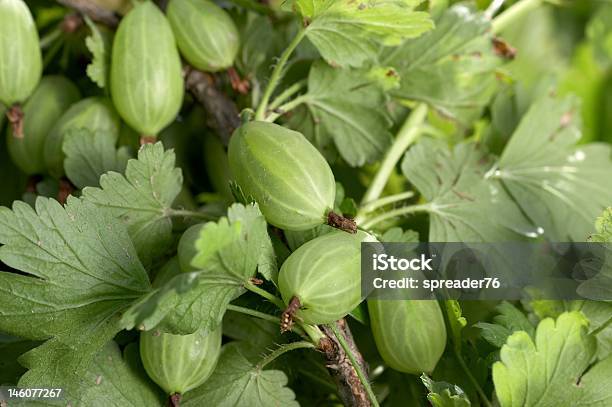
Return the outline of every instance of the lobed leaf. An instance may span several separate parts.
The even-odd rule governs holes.
[[[192,406],[213,405],[219,407],[257,407],[280,406],[295,407],[299,405],[292,390],[286,387],[288,380],[286,375],[280,370],[264,370],[260,366],[250,362],[246,355],[247,351],[245,344],[238,342],[232,342],[223,348],[217,367],[208,381],[202,386],[187,393],[181,404],[186,407]]]
[[[101,188],[88,187],[83,190],[83,197],[86,201],[94,203],[99,207],[107,209],[128,226],[128,230],[141,260],[146,264],[150,263],[154,257],[164,254],[169,248],[172,242],[172,221],[170,217],[171,205],[181,190],[182,184],[182,174],[180,168],[175,168],[175,153],[171,150],[165,151],[161,143],[144,145],[138,153],[138,159],[132,159],[128,161],[125,175],[112,171],[105,174],[100,178]]]
[[[357,67],[361,66],[367,61],[376,59],[381,45],[390,46],[395,46],[407,39],[416,37],[433,28],[433,24],[428,14],[413,10],[422,1],[406,0],[373,0],[366,2],[357,2],[349,0],[296,0],[295,4],[298,11],[308,22],[306,30],[306,36],[318,50],[323,58],[330,64],[336,66],[350,66]]]
[[[113,135],[104,131],[99,131],[93,132],[83,128],[69,131],[65,134],[62,149],[65,155],[64,164],[66,175],[74,185],[81,189],[87,186],[98,186],[100,178],[104,173],[111,171],[120,173],[124,172],[130,155],[126,147],[116,148],[115,143],[116,141]]]
[[[465,122],[475,119],[490,100],[497,86],[495,72],[504,60],[495,53],[489,21],[483,16],[472,11],[462,4],[446,10],[436,23],[436,28],[422,37],[406,42],[399,47],[385,51],[381,58],[381,64],[395,67],[401,78],[400,87],[390,92],[395,98],[424,101],[447,116]]]
[[[96,356],[93,363],[88,370],[83,381],[84,392],[81,401],[82,405],[94,407],[113,406],[137,407],[144,406],[151,407],[164,405],[164,395],[148,377],[141,364],[136,344],[129,345],[125,350],[125,355],[122,354],[118,346],[114,341],[110,341]]]
[[[90,203],[70,197],[65,208],[52,199],[38,198],[35,210],[23,202],[15,202],[12,210],[4,207],[0,208],[0,261],[26,275],[0,271],[0,330],[26,339],[47,340],[44,344],[22,356],[19,363],[30,370],[20,379],[19,385],[23,387],[64,387],[70,401],[77,399],[80,391],[79,384],[83,374],[89,366],[94,356],[119,330],[119,313],[132,302],[150,290],[148,276],[138,259],[133,245],[124,226],[106,211],[101,211]]]
[[[392,139],[389,128],[392,124],[385,110],[385,100],[384,93],[375,82],[370,79],[366,71],[358,70],[335,69],[320,61],[314,63],[310,71],[308,81],[308,93],[302,97],[304,100],[301,113],[291,121],[292,126],[303,132],[320,150],[327,150],[332,142],[339,153],[351,166],[356,167],[380,158],[391,144]]]
[[[548,318],[540,322],[533,340],[525,331],[518,331],[510,336],[500,352],[500,361],[493,364],[493,378],[498,399],[501,407],[516,406],[554,406],[561,405],[584,406],[606,406],[612,402],[612,390],[609,385],[609,372],[612,367],[612,356],[588,368],[596,349],[596,342],[594,336],[588,334],[588,322],[582,314],[577,312],[562,313],[556,321]]]
[[[595,143],[576,146],[580,137],[577,101],[571,98],[557,100],[547,96],[534,104],[523,118],[503,152],[493,177],[500,179],[518,205],[534,225],[549,238],[556,241],[584,241],[592,230],[592,222],[612,201],[612,150],[609,145]]]
[[[445,382],[440,382],[434,381],[424,373],[420,378],[428,390],[429,391],[427,398],[434,407],[467,407],[471,406],[471,402],[467,396],[459,386],[450,384]]]

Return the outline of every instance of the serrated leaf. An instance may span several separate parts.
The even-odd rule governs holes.
[[[357,2],[349,0],[295,0],[296,9],[308,20],[306,36],[319,51],[322,57],[331,65],[360,67],[365,61],[375,59],[381,46],[395,46],[407,39],[417,37],[433,28],[433,24],[428,14],[424,12],[414,11],[414,7],[422,1],[410,0],[373,0],[366,2]]]
[[[190,334],[200,329],[213,330],[221,323],[228,304],[244,291],[242,283],[234,279],[230,279],[226,275],[200,272],[192,272],[177,275],[160,288],[152,292],[135,303],[124,313],[120,323],[124,329],[131,329],[150,330],[155,328],[161,331],[176,334]]]
[[[23,354],[40,344],[39,342],[19,339],[15,339],[8,341],[3,341],[2,335],[0,333],[0,354],[2,357],[0,360],[0,386],[7,385],[16,385],[19,379],[27,370],[18,362],[18,358]]]
[[[292,127],[300,130],[321,150],[329,149],[328,144],[333,140],[338,153],[352,166],[361,166],[367,162],[371,162],[381,157],[390,145],[392,139],[389,130],[391,122],[386,113],[384,94],[377,84],[367,77],[367,71],[335,69],[318,60],[312,65],[308,80],[308,93],[302,97],[307,118],[301,115],[291,121]]]
[[[608,243],[612,243],[612,207],[608,207],[603,213],[600,217],[598,217],[595,224],[596,232],[589,237],[589,241],[595,242]]]
[[[575,145],[580,138],[578,118],[578,106],[573,98],[558,100],[547,96],[534,104],[524,117],[503,152],[499,162],[499,168],[494,172],[493,177],[501,180],[521,209],[529,218],[546,236],[554,241],[583,241],[591,234],[593,221],[612,201],[612,150],[609,145],[599,144]]]
[[[588,321],[578,312],[562,313],[556,321],[548,318],[540,322],[536,330],[535,341],[524,331],[514,332],[500,351],[500,361],[493,364],[493,376],[497,397],[502,407],[517,406],[537,406],[541,407],[565,405],[578,406],[608,406],[612,401],[612,389],[609,385],[609,373],[612,366],[612,356],[588,368],[596,349],[595,337],[588,334]]]
[[[125,169],[130,155],[126,147],[116,148],[115,143],[116,141],[113,135],[104,131],[99,131],[93,132],[85,128],[70,130],[65,134],[62,149],[65,155],[64,166],[67,176],[74,185],[81,189],[87,186],[98,186],[99,182],[100,176],[107,172],[111,171],[122,173]]]
[[[44,344],[22,356],[19,363],[29,369],[18,384],[24,387],[61,387],[65,389],[69,401],[77,399],[81,390],[78,385],[96,353],[121,329],[118,324],[118,315],[124,308],[151,289],[147,274],[139,261],[132,243],[124,226],[108,213],[87,202],[70,197],[65,208],[52,199],[39,198],[36,202],[36,211],[23,202],[15,202],[12,210],[2,207],[0,212],[0,257],[1,262],[30,276],[0,271],[0,331],[32,340],[47,340]]]
[[[286,387],[288,380],[283,371],[264,369],[249,361],[247,349],[249,345],[236,342],[224,346],[217,366],[210,379],[202,386],[187,393],[180,405],[187,407],[193,406],[212,405],[219,407],[265,407],[272,406],[295,407],[299,405],[292,390]]]
[[[484,16],[475,13],[462,4],[445,11],[437,21],[434,30],[417,39],[407,42],[395,49],[388,50],[381,58],[381,64],[395,67],[401,77],[400,88],[390,93],[397,98],[423,101],[429,104],[447,116],[467,122],[477,117],[484,106],[488,103],[496,88],[495,70],[504,61],[494,51],[490,29],[490,23]]]
[[[125,175],[112,171],[105,174],[100,178],[101,188],[86,187],[83,191],[84,199],[110,211],[128,226],[128,230],[140,257],[144,264],[148,264],[155,257],[164,254],[169,248],[172,242],[172,221],[170,217],[171,205],[179,193],[182,187],[182,174],[180,169],[175,167],[175,153],[171,150],[165,151],[161,143],[144,145],[138,152],[138,159],[132,159],[128,161]]]
[[[273,248],[267,232],[267,224],[256,204],[246,206],[235,204],[229,208],[227,218],[222,218],[217,222],[208,222],[203,226],[196,244],[198,252],[190,263],[200,271],[178,275],[163,286],[142,299],[126,311],[121,322],[126,329],[138,328],[148,330],[155,327],[162,331],[178,334],[188,334],[200,329],[213,330],[220,324],[229,303],[245,291],[243,285],[253,277],[258,269],[266,278],[275,278],[276,266]]]
[[[105,88],[108,81],[110,66],[110,51],[111,49],[113,36],[111,32],[106,30],[103,31],[87,17],[84,18],[91,31],[91,35],[86,38],[85,41],[87,48],[92,54],[92,60],[87,67],[87,74],[89,78],[101,88]]]
[[[83,380],[84,394],[81,400],[82,405],[90,407],[120,406],[131,407],[138,407],[143,406],[152,407],[164,405],[163,394],[147,376],[140,363],[138,352],[135,344],[129,345],[126,349],[125,359],[115,341],[111,341],[98,353]]]
[[[415,186],[429,202],[426,208],[430,215],[429,240],[433,242],[480,242],[513,241],[536,235],[535,228],[528,222],[500,183],[486,178],[486,174],[494,164],[493,158],[484,152],[481,146],[468,143],[459,144],[452,151],[442,142],[429,139],[424,139],[406,153],[402,165],[403,173]]]
[[[423,383],[429,392],[427,398],[434,407],[467,407],[471,406],[471,402],[467,396],[459,386],[443,382],[438,382],[434,381],[425,374],[420,376]]]
[[[192,261],[192,266],[207,272],[224,273],[238,281],[243,282],[254,276],[256,270],[260,272],[266,279],[275,281],[278,270],[271,240],[267,232],[267,223],[256,204],[243,205],[234,203],[228,210],[228,217],[220,219],[217,223],[211,222],[204,225],[196,245],[198,253]]]
[[[419,235],[417,231],[411,230],[404,230],[399,227],[392,227],[383,234],[380,239],[381,242],[392,242],[411,243],[415,243],[419,242]]]
[[[503,302],[496,307],[499,314],[493,318],[494,323],[479,322],[473,326],[482,329],[482,337],[492,345],[500,348],[505,344],[507,339],[513,332],[520,331],[525,331],[529,336],[533,337],[535,331],[534,327],[523,313],[513,305],[507,302]]]
[[[459,352],[461,349],[462,340],[461,342],[463,328],[464,329],[467,325],[467,319],[463,316],[460,303],[456,300],[444,300],[444,306],[445,310],[448,320],[452,342],[456,351]]]

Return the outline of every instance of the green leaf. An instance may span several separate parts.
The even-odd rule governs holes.
[[[427,398],[434,407],[467,407],[471,406],[470,400],[460,387],[444,382],[438,382],[434,381],[425,374],[420,376],[423,383],[429,391]]]
[[[161,143],[144,145],[138,153],[138,160],[132,159],[128,161],[125,176],[116,172],[109,172],[103,175],[100,179],[101,188],[88,187],[83,190],[83,196],[86,201],[92,202],[101,208],[106,208],[128,225],[128,230],[141,260],[147,265],[154,257],[164,254],[169,248],[172,243],[172,221],[170,217],[171,205],[181,190],[182,184],[182,174],[180,169],[175,167],[175,153],[171,150],[165,151]]]
[[[93,132],[84,128],[71,130],[65,134],[62,149],[66,156],[64,162],[64,166],[67,176],[74,185],[81,189],[87,186],[98,186],[101,175],[109,171],[114,171],[120,173],[124,171],[130,156],[126,146],[116,149],[115,144],[115,137],[108,132],[100,131]]]
[[[490,100],[496,88],[495,70],[503,61],[494,51],[490,29],[490,22],[480,14],[475,14],[462,4],[445,11],[437,22],[434,30],[415,40],[407,42],[395,49],[391,49],[382,56],[381,64],[395,67],[401,78],[400,88],[391,92],[394,97],[402,99],[417,100],[426,102],[447,116],[467,122],[477,117],[483,108]]]
[[[411,230],[404,230],[399,227],[392,227],[383,234],[380,239],[381,242],[391,242],[414,243],[419,243],[419,235],[417,231]]]
[[[594,44],[597,56],[603,66],[609,68],[612,63],[612,5],[603,3],[588,23],[586,31],[588,39]]]
[[[612,401],[612,389],[609,385],[609,374],[612,364],[611,357],[588,368],[596,349],[595,337],[588,334],[588,321],[579,312],[562,313],[556,321],[548,318],[540,322],[537,328],[534,341],[525,331],[519,331],[510,336],[500,352],[500,361],[493,364],[493,378],[498,399],[501,407],[516,406],[556,406],[560,405],[583,406],[608,406]]]
[[[407,39],[417,37],[433,28],[433,23],[427,13],[414,11],[414,7],[422,2],[418,0],[373,0],[366,2],[359,2],[348,0],[295,0],[296,9],[309,21],[306,30],[306,35],[327,62],[333,65],[360,67],[365,61],[375,59],[381,46],[396,46]]]
[[[493,346],[500,348],[505,344],[508,337],[513,333],[517,331],[525,331],[530,337],[534,337],[535,328],[523,313],[513,305],[507,302],[503,302],[496,307],[499,314],[493,318],[494,324],[483,322],[475,323],[475,327],[482,329],[482,337]]]
[[[456,351],[459,352],[461,348],[462,341],[461,341],[463,329],[467,326],[467,319],[463,315],[460,303],[456,300],[446,300],[444,302],[445,310],[447,315],[448,321],[450,327],[452,342]]]
[[[85,375],[83,386],[85,390],[81,401],[81,405],[94,407],[113,406],[132,406],[137,407],[144,406],[151,407],[164,405],[163,394],[147,376],[140,362],[137,348],[135,344],[129,345],[126,349],[125,360],[118,346],[114,341],[110,341],[97,356]]]
[[[592,230],[592,222],[612,201],[612,174],[611,146],[602,144],[575,145],[580,138],[579,123],[577,123],[578,107],[575,100],[571,98],[556,100],[547,96],[534,104],[524,117],[503,152],[499,162],[499,166],[492,174],[493,178],[500,179],[523,211],[540,231],[554,241],[584,241]]]
[[[406,153],[402,165],[403,173],[415,186],[429,202],[426,208],[430,215],[429,240],[433,242],[451,242],[456,241],[479,242],[516,241],[535,234],[535,228],[528,222],[508,195],[500,183],[484,177],[494,164],[492,157],[485,153],[479,145],[466,143],[459,144],[452,151],[442,142],[429,139],[424,139]]]
[[[257,364],[250,362],[247,356],[247,350],[250,346],[234,341],[223,348],[217,367],[208,381],[202,386],[187,393],[181,403],[183,407],[210,405],[221,407],[265,407],[272,406],[295,407],[299,406],[292,390],[286,387],[288,380],[286,375],[280,370],[264,370]]]
[[[108,81],[110,66],[110,52],[112,44],[113,36],[111,32],[107,30],[102,30],[87,17],[84,18],[91,31],[91,35],[86,38],[85,41],[87,48],[92,54],[92,60],[87,67],[87,74],[89,78],[101,88],[105,88]]]
[[[160,288],[152,292],[135,303],[124,313],[120,323],[123,329],[151,330],[155,328],[163,332],[168,332],[174,334],[190,334],[200,329],[213,330],[221,323],[228,304],[243,292],[243,282],[217,273],[192,272],[177,275]]]
[[[228,311],[225,315],[223,321],[223,334],[229,338],[251,344],[254,349],[266,349],[276,344],[284,342],[284,338],[280,335],[279,324],[249,316],[242,313],[232,311]]]
[[[384,94],[377,84],[367,77],[367,72],[358,70],[335,69],[318,60],[312,65],[308,80],[308,93],[302,97],[304,101],[303,114],[305,108],[306,118],[300,115],[290,122],[292,127],[302,131],[320,150],[325,150],[332,141],[341,156],[352,166],[361,166],[367,162],[371,162],[381,157],[390,145],[392,139],[389,130],[391,123],[385,110],[385,101]]]
[[[274,278],[277,272],[273,248],[267,232],[267,224],[256,204],[246,206],[235,204],[229,208],[227,218],[222,218],[217,222],[209,222],[204,225],[196,244],[198,252],[192,261],[192,265],[201,271],[178,275],[159,289],[151,293],[132,306],[124,315],[122,323],[126,329],[137,328],[147,330],[156,327],[161,330],[177,334],[188,334],[200,329],[214,330],[220,323],[229,303],[245,291],[243,287],[258,270],[267,278]]]
[[[596,242],[603,242],[612,243],[612,207],[608,207],[603,213],[596,221],[595,226],[597,233],[593,234],[589,237],[589,241]]]
[[[4,207],[0,208],[0,252],[0,261],[31,276],[0,272],[0,331],[32,340],[47,340],[44,344],[22,356],[20,363],[29,370],[20,380],[19,385],[25,387],[64,387],[70,401],[76,399],[81,389],[77,386],[96,353],[121,329],[118,324],[119,314],[132,302],[150,290],[150,283],[124,226],[108,213],[87,202],[70,197],[65,208],[52,199],[40,198],[36,201],[36,211],[23,202],[15,202],[12,211]]]
[[[5,341],[0,333],[0,354],[2,357],[0,360],[0,386],[5,385],[16,385],[19,379],[26,371],[24,367],[18,363],[18,358],[23,354],[40,344],[39,342],[26,340],[22,340],[15,338]]]

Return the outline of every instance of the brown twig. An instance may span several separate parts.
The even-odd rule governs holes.
[[[328,369],[336,384],[341,400],[346,406],[363,407],[372,407],[366,390],[360,380],[349,358],[332,330],[328,327],[323,325],[321,328],[327,337],[320,341],[319,349],[323,352],[326,359]],[[363,357],[359,351],[355,343],[351,332],[345,320],[342,319],[335,322],[339,332],[343,335],[344,339],[361,368],[362,372],[367,372],[367,365]]]
[[[102,7],[91,1],[85,0],[56,0],[61,4],[67,7],[75,10],[89,17],[94,21],[98,22],[110,27],[116,27],[119,22],[119,16],[115,13]]]
[[[207,117],[207,125],[215,130],[221,141],[226,147],[229,143],[229,140],[234,130],[240,126],[239,112],[234,102],[229,98],[222,91],[217,88],[215,78],[212,74],[203,72],[187,65],[184,69],[185,83],[186,88],[204,108],[208,114]]]

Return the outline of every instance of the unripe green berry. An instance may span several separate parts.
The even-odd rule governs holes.
[[[333,209],[336,188],[334,176],[327,162],[315,147],[300,133],[272,123],[256,121],[244,124],[234,132],[229,145],[229,163],[232,174],[246,195],[251,196],[258,202],[261,211],[269,223],[282,229],[295,230],[306,230],[326,222],[328,213]]]

